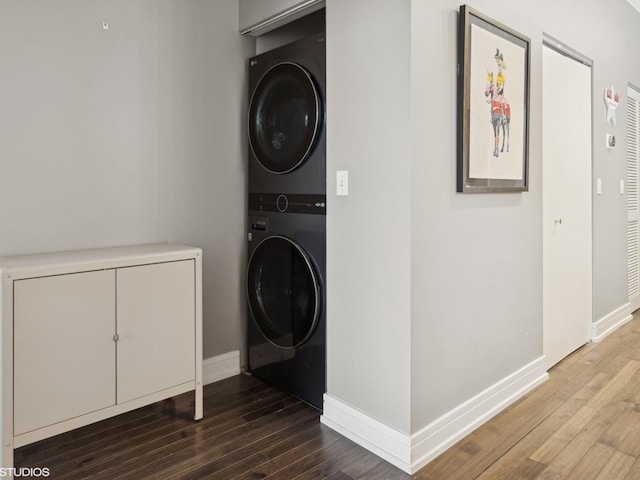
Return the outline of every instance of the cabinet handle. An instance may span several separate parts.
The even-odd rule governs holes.
[[[119,336],[118,334],[114,334],[113,339],[114,342],[117,342],[119,340]]]

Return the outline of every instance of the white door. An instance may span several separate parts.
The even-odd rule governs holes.
[[[590,340],[592,320],[592,145],[591,133],[592,109],[591,68],[545,45],[543,49],[543,349],[547,359],[547,367],[551,367]]]
[[[640,92],[628,86],[627,91],[627,198],[628,220],[627,228],[628,246],[628,287],[629,301],[632,313],[640,307],[640,295],[639,262],[640,258],[639,205],[639,183],[640,113]]]

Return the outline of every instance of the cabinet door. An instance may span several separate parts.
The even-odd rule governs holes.
[[[14,281],[14,434],[17,435],[110,406],[115,404],[115,344],[113,340],[115,312],[115,272],[111,270],[97,271]]]
[[[191,381],[195,381],[195,262],[191,260],[180,261],[117,269],[117,330],[119,339],[117,343],[117,402],[121,403]]]

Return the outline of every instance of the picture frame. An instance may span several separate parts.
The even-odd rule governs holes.
[[[504,193],[529,191],[528,174],[530,74],[530,39],[510,28],[463,4],[460,8],[458,39],[458,113],[457,136],[457,191],[461,193]]]

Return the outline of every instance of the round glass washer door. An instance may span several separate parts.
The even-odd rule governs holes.
[[[322,103],[312,77],[303,67],[294,63],[279,63],[267,71],[257,84],[250,101],[248,130],[250,147],[259,163],[271,173],[280,174],[288,173],[300,166],[306,160],[313,149],[319,133],[322,120]]]
[[[265,337],[274,345],[284,348],[294,348],[304,343],[314,331],[319,317],[321,301],[321,291],[313,266],[308,256],[298,244],[289,238],[274,235],[264,240],[256,247],[249,261],[247,275],[247,292],[249,307],[255,322]]]

